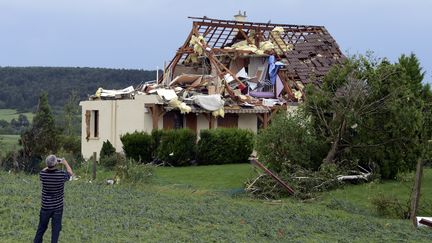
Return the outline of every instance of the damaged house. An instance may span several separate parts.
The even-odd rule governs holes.
[[[120,136],[128,132],[141,131],[151,132],[152,129],[167,129],[188,128],[199,134],[200,130],[221,127],[231,127],[249,129],[255,132],[260,128],[266,128],[273,115],[280,109],[288,110],[295,109],[304,97],[303,87],[308,83],[319,84],[332,65],[341,63],[344,57],[334,39],[323,26],[311,26],[245,22],[246,15],[238,13],[235,20],[224,20],[190,17],[193,21],[191,30],[183,45],[179,49],[158,80],[122,90],[108,90],[100,89],[87,101],[82,101],[82,155],[87,159],[95,152],[99,152],[104,141],[109,140],[118,151],[122,150]]]

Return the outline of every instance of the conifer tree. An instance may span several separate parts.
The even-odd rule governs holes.
[[[31,172],[37,170],[37,165],[42,159],[44,157],[51,153],[56,153],[59,146],[59,132],[55,126],[55,122],[48,101],[48,96],[45,92],[40,95],[37,111],[33,119],[30,129],[22,133],[19,143],[23,146],[21,152],[24,170]]]

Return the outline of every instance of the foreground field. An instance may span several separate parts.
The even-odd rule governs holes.
[[[398,241],[429,242],[432,236],[432,231],[427,229],[416,230],[412,228],[409,221],[385,219],[338,210],[330,209],[326,203],[303,203],[290,199],[274,202],[255,200],[242,196],[232,196],[228,191],[241,186],[240,180],[222,184],[225,177],[223,173],[207,179],[215,181],[215,178],[221,178],[218,186],[206,186],[200,183],[195,184],[199,179],[189,178],[194,176],[193,169],[199,169],[204,182],[209,171],[222,170],[223,166],[217,169],[210,167],[195,167],[183,169],[188,176],[173,168],[156,169],[155,181],[151,184],[133,185],[122,184],[111,186],[105,185],[101,180],[90,183],[83,179],[71,182],[66,186],[64,221],[61,242],[170,242],[177,241],[195,242],[224,241],[243,242],[294,241],[303,242],[394,242]],[[0,172],[0,235],[1,242],[30,242],[37,226],[38,218],[40,185],[36,176],[8,174],[4,172]],[[226,171],[242,171],[241,178],[250,173],[249,165],[234,165]],[[180,178],[181,184],[171,184],[175,178]],[[100,173],[99,178],[109,174]]]

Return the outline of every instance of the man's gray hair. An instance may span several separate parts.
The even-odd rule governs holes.
[[[57,157],[54,155],[50,155],[48,156],[47,156],[45,161],[47,166],[47,167],[51,168],[55,166],[58,162],[57,161]]]

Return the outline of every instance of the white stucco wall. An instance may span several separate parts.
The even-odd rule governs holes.
[[[113,143],[112,134],[112,125],[113,117],[111,112],[112,106],[112,101],[85,101],[80,103],[82,110],[82,117],[81,150],[84,158],[87,159],[95,152],[99,154],[103,141],[109,140]],[[99,110],[99,136],[94,138],[93,130],[93,126],[91,125],[92,128],[91,133],[89,140],[86,139],[87,134],[86,131],[87,124],[86,123],[86,110]],[[94,121],[91,119],[91,123]]]
[[[240,114],[238,120],[238,128],[247,129],[248,129],[255,133],[256,135],[257,131],[257,119],[258,119],[256,114]]]
[[[145,100],[141,99],[127,99],[123,100],[104,100],[84,101],[80,102],[82,109],[82,121],[81,150],[84,158],[87,159],[93,155],[93,151],[99,153],[102,147],[103,142],[109,140],[118,152],[122,152],[122,144],[120,140],[120,136],[128,132],[141,131],[151,132],[153,128],[151,114],[145,107]],[[96,139],[92,134],[88,142],[86,138],[86,123],[85,118],[86,110],[99,110],[99,135]],[[162,128],[162,118],[159,118],[159,127]]]
[[[207,119],[204,115],[199,115],[197,118],[197,134],[199,138],[200,131],[204,129],[208,129],[209,127],[209,123]]]

